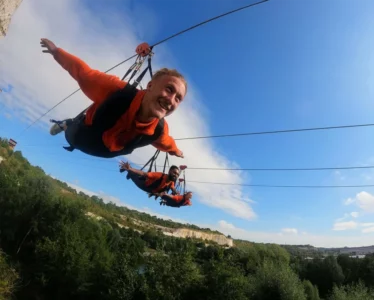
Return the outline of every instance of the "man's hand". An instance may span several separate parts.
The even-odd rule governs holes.
[[[41,51],[45,53],[49,53],[53,55],[57,50],[57,48],[55,44],[51,41],[45,38],[42,38],[40,42],[41,46],[47,48],[47,50],[46,50]]]
[[[125,162],[121,161],[120,164],[120,169],[123,170],[127,170],[127,171],[131,169],[131,167],[129,163],[127,162]]]
[[[179,157],[184,158],[183,153],[183,152],[179,150],[177,151],[170,151],[169,154],[175,156]]]
[[[180,192],[176,189],[172,189],[173,194],[176,195],[180,195]]]

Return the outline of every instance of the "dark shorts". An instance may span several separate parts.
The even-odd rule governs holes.
[[[85,116],[80,116],[74,119],[72,123],[68,126],[65,132],[65,137],[70,146],[83,152],[90,155],[99,157],[108,158],[112,158],[121,155],[128,154],[123,151],[118,151],[112,152],[107,148],[103,142],[102,135],[103,137],[103,131],[93,126],[87,126],[84,122]]]
[[[127,178],[132,180],[137,187],[142,190],[148,193],[151,193],[152,191],[152,187],[150,187],[146,186],[145,181],[146,183],[146,178],[135,174],[130,172],[127,174]]]

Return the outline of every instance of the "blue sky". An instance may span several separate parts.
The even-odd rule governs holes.
[[[11,85],[14,89],[0,93],[0,136],[17,138],[18,148],[31,162],[40,166],[53,176],[85,189],[139,209],[200,225],[206,225],[237,237],[258,241],[269,241],[281,243],[307,243],[326,246],[366,244],[373,232],[361,232],[366,228],[373,228],[373,188],[319,189],[241,188],[227,189],[217,185],[205,186],[189,184],[189,189],[198,190],[192,207],[176,209],[162,207],[139,191],[119,174],[116,160],[105,161],[76,152],[69,153],[62,149],[64,137],[49,137],[46,118],[18,138],[19,133],[34,119],[78,87],[52,58],[40,53],[39,37],[47,37],[100,70],[104,70],[131,55],[136,44],[146,40],[151,44],[198,22],[244,5],[250,1],[113,1],[87,1],[50,4],[42,0],[22,4],[15,15],[7,37],[0,40],[0,63],[6,67],[0,69],[0,87],[4,89]],[[271,1],[218,20],[191,31],[155,48],[155,66],[167,65],[180,69],[190,82],[191,92],[184,106],[170,121],[173,136],[178,137],[311,127],[372,123],[374,66],[374,43],[372,37],[374,3],[370,1]],[[201,167],[235,165],[245,168],[285,168],[363,165],[373,164],[372,141],[373,127],[353,129],[228,138],[197,142],[181,141],[177,144],[188,155],[188,166]],[[371,170],[294,172],[224,172],[187,170],[187,179],[221,182],[298,185],[374,184],[374,174]],[[80,94],[73,97],[49,115],[54,118],[72,116],[89,102]],[[152,150],[140,151],[133,161],[145,162]],[[119,76],[125,72],[125,67],[112,71]],[[355,199],[350,205],[343,204],[348,198]],[[182,160],[175,159],[176,164],[184,164]],[[240,213],[243,208],[248,217]],[[211,160],[202,159],[206,154]],[[256,217],[249,217],[253,210]]]

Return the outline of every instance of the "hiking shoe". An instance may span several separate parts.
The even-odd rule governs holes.
[[[63,131],[64,131],[64,126],[66,126],[66,122],[64,121],[60,121],[62,122],[56,122],[50,129],[50,134],[52,135],[56,135]]]

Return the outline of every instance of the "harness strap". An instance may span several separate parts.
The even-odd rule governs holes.
[[[149,69],[149,72],[152,79],[153,75],[151,63],[152,51],[148,56],[148,64],[147,66],[139,76],[134,82],[132,85],[135,87],[139,86],[138,85],[141,81]]]
[[[123,76],[121,80],[123,81],[130,73],[135,67],[138,63],[136,61],[127,71],[124,76]]]
[[[160,150],[156,150],[155,154],[153,155],[149,161],[145,164],[141,170],[143,170],[149,163],[150,165],[148,171],[149,172],[153,171],[152,170],[153,165],[156,166],[155,162],[160,152]]]
[[[139,61],[138,61],[136,66],[128,81],[129,82],[133,79],[137,72],[139,71],[143,64],[145,60],[145,58],[140,58]]]
[[[163,172],[164,174],[166,170],[166,166],[167,164],[169,168],[169,163],[168,154],[166,151],[166,155],[164,165]]]
[[[183,175],[184,179],[183,184],[183,194],[185,198],[186,183],[185,175],[185,171],[183,171]]]

